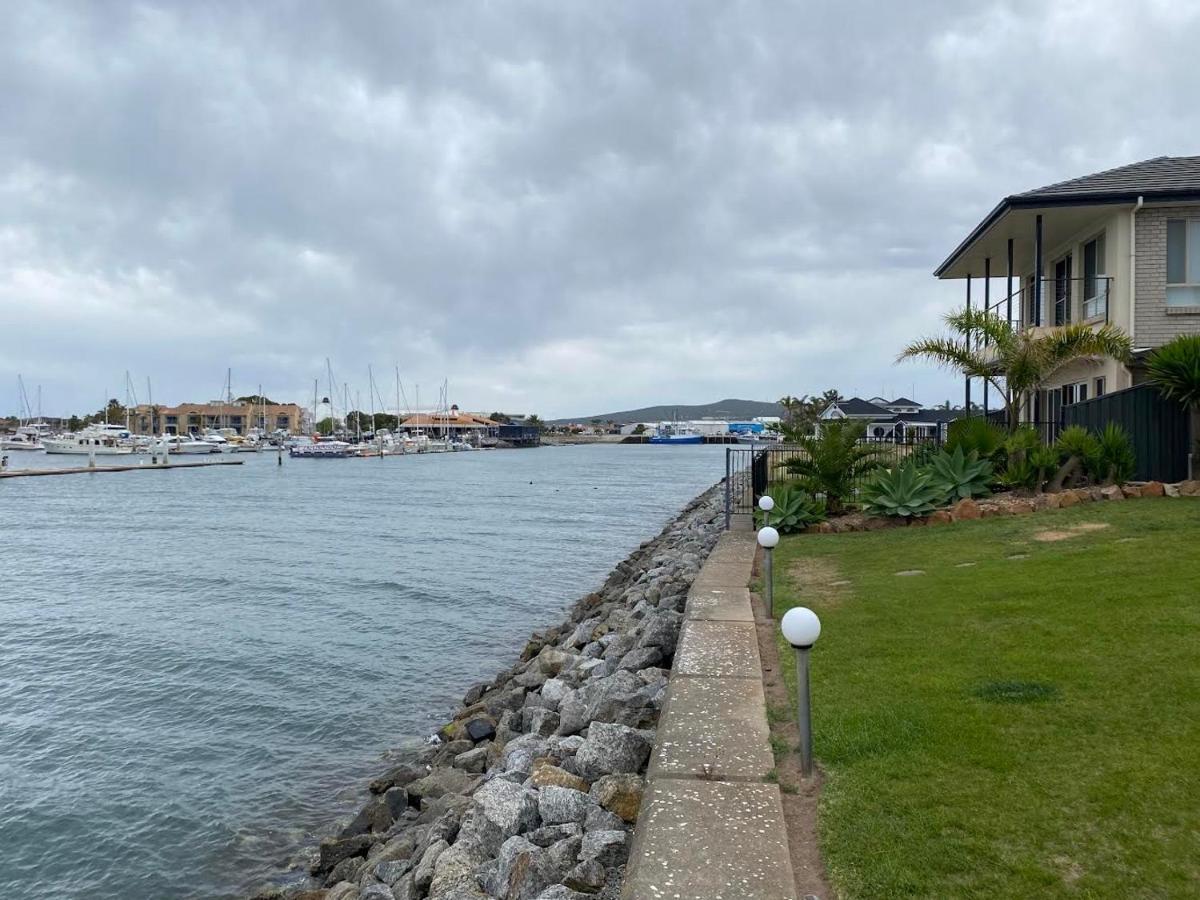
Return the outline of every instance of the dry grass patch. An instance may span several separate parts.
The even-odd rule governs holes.
[[[1105,529],[1109,527],[1108,523],[1094,522],[1083,522],[1064,530],[1045,530],[1037,532],[1032,536],[1034,540],[1041,542],[1054,542],[1066,540],[1091,532]]]
[[[818,600],[823,603],[840,604],[851,591],[852,582],[843,578],[839,567],[829,559],[823,558],[804,557],[793,561],[786,569],[787,579],[804,597]]]

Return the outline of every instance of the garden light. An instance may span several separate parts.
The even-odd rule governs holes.
[[[812,741],[809,666],[809,652],[820,634],[821,628],[819,617],[809,609],[802,607],[794,607],[785,613],[781,622],[782,633],[794,649],[796,659],[798,723],[800,735],[801,771],[804,777],[812,777]]]
[[[774,527],[765,526],[757,532],[757,542],[764,552],[764,602],[766,618],[770,620],[773,616],[773,549],[779,544],[779,533]],[[770,501],[770,497],[763,497],[760,501],[760,507],[764,499]]]

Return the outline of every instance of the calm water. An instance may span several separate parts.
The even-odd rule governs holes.
[[[594,446],[361,460],[286,460],[248,455],[246,465],[204,470],[2,480],[0,488],[0,897],[179,898],[235,896],[281,866],[298,842],[327,829],[380,767],[380,751],[428,733],[469,685],[509,663],[530,629],[556,621],[567,603],[596,586],[614,563],[659,529],[680,507],[723,474],[722,447]],[[79,458],[42,458],[38,465],[79,464]],[[34,462],[12,453],[14,467]]]

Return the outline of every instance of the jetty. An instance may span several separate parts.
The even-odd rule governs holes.
[[[0,479],[7,478],[32,477],[79,474],[90,474],[114,472],[143,471],[157,471],[222,466],[242,465],[244,460],[215,460],[211,461],[200,461],[106,465],[37,469],[0,470]]]

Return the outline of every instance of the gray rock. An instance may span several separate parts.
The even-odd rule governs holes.
[[[419,805],[422,800],[435,799],[447,794],[467,794],[477,780],[476,776],[452,767],[437,767],[427,775],[407,785],[410,804]]]
[[[609,831],[597,831],[586,833],[582,840],[581,856],[582,860],[594,860],[607,867],[619,864],[624,861],[626,854],[627,833],[623,830],[611,830]]]
[[[527,734],[510,741],[505,747],[503,753],[503,770],[528,774],[532,769],[534,760],[547,754],[549,747],[548,741],[539,735],[533,734]]]
[[[499,837],[500,842],[516,834],[530,830],[538,825],[538,817],[536,793],[519,784],[502,780],[492,780],[480,787],[474,795],[474,801],[484,821]]]
[[[558,735],[574,734],[595,721],[608,722],[627,708],[638,691],[646,685],[634,674],[627,671],[621,671],[606,677],[593,678],[560,703],[560,724],[557,730]]]
[[[468,721],[466,725],[466,731],[471,741],[476,743],[494,738],[496,733],[495,721],[487,717],[477,717]]]
[[[657,666],[663,659],[663,652],[657,647],[644,647],[631,650],[623,656],[618,664],[618,670],[625,670],[634,672],[651,667]]]
[[[567,887],[580,892],[590,894],[598,893],[604,886],[606,878],[606,871],[604,866],[595,859],[585,859],[573,868],[563,880],[563,884]]]
[[[484,695],[490,690],[491,684],[487,682],[480,682],[470,687],[464,696],[463,701],[464,706],[469,707],[480,701]]]
[[[559,724],[560,720],[559,714],[554,710],[543,707],[528,707],[523,711],[522,720],[523,728],[529,733],[545,737],[553,735]]]
[[[571,690],[566,682],[556,677],[548,680],[542,685],[540,695],[550,708],[555,709],[561,701]]]
[[[395,896],[389,886],[379,883],[375,883],[360,888],[358,895],[359,900],[396,900]]]
[[[547,852],[554,874],[553,882],[562,882],[569,871],[579,862],[582,844],[582,835],[571,835],[551,845]]]
[[[570,837],[582,837],[583,829],[579,824],[572,822],[554,825],[545,825],[526,833],[525,837],[533,843],[543,847],[548,847],[560,841]]]
[[[682,615],[660,610],[657,614],[647,620],[642,629],[636,646],[640,648],[655,647],[672,653],[677,644],[682,620]]]
[[[373,793],[383,793],[394,786],[403,786],[422,777],[427,774],[428,770],[426,766],[412,761],[407,761],[392,768],[370,783],[369,788]]]
[[[436,864],[438,859],[449,846],[448,842],[439,839],[432,843],[425,851],[413,871],[415,885],[421,891],[426,891],[432,882]]]
[[[581,893],[573,890],[562,884],[556,884],[548,888],[536,897],[535,900],[591,900],[591,895]]]
[[[486,770],[488,762],[488,747],[481,746],[460,754],[454,758],[454,766],[466,772],[478,774]]]
[[[325,895],[325,900],[357,900],[359,893],[357,886],[350,882],[341,882],[333,884]]]
[[[372,865],[371,871],[375,878],[381,882],[390,886],[404,876],[411,867],[411,862],[407,860],[386,860]]]
[[[392,886],[392,890],[395,900],[419,900],[421,893],[416,887],[415,880],[412,874],[408,873],[403,876],[396,882]]]
[[[484,896],[477,886],[474,875],[475,870],[493,854],[483,852],[480,846],[474,841],[464,841],[460,835],[460,840],[443,852],[438,858],[434,868],[434,873],[428,896],[437,900],[449,900],[460,897],[480,897]]]
[[[313,874],[321,874],[330,871],[341,862],[352,857],[365,856],[368,850],[375,842],[373,838],[368,835],[358,835],[353,837],[323,840],[320,845],[318,861],[312,870]]]
[[[546,786],[538,791],[538,807],[541,820],[546,825],[560,824],[569,822],[582,823],[591,809],[595,808],[598,802],[588,794],[568,787]]]
[[[532,900],[547,887],[556,882],[558,873],[554,870],[547,850],[537,846],[520,836],[515,836],[505,841],[498,856],[498,867],[488,886],[490,894],[504,900]]]
[[[367,860],[359,855],[341,860],[330,872],[324,882],[327,887],[331,887],[343,882],[357,882],[367,864]]]
[[[597,806],[588,812],[583,824],[584,830],[589,832],[624,829],[625,824],[622,819],[609,811]]]
[[[651,744],[644,734],[628,726],[612,723],[596,722],[589,726],[588,737],[575,756],[574,761],[580,775],[592,782],[602,776],[617,773],[637,773],[643,771],[651,751]]]

